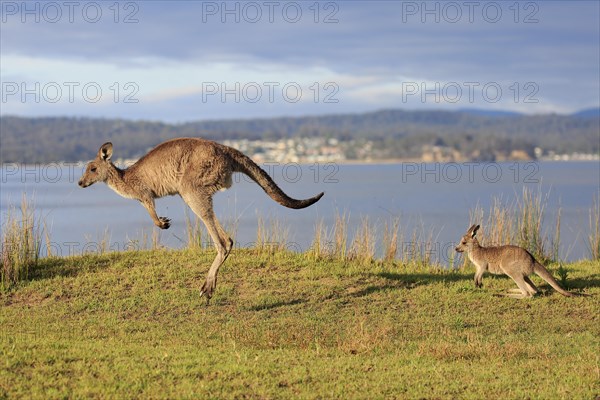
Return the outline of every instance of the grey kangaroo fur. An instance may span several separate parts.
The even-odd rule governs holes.
[[[539,291],[528,276],[534,273],[543,279],[562,295],[570,297],[575,295],[562,288],[544,266],[539,263],[528,251],[518,246],[506,245],[495,247],[482,247],[475,236],[481,225],[472,225],[454,250],[461,253],[466,251],[469,258],[477,268],[474,279],[476,288],[482,287],[482,278],[485,271],[495,274],[506,274],[515,281],[519,289],[514,289],[506,297],[521,298],[531,297]]]
[[[291,198],[282,191],[266,172],[248,157],[236,149],[212,141],[196,138],[178,138],[161,143],[127,169],[119,169],[111,161],[114,146],[109,142],[101,146],[95,159],[89,162],[83,175],[79,181],[79,186],[85,188],[97,182],[104,182],[121,196],[138,200],[146,208],[155,225],[163,229],[170,228],[170,219],[156,215],[154,199],[169,195],[179,194],[205,225],[217,250],[217,254],[210,268],[201,290],[201,296],[205,295],[209,301],[216,287],[218,270],[228,256],[233,246],[233,241],[219,223],[214,213],[212,197],[215,192],[229,188],[232,184],[232,173],[239,172],[246,174],[258,184],[274,200],[287,208],[300,209],[310,206],[319,200],[324,192],[306,200],[298,200]]]

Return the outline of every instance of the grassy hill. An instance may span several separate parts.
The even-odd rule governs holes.
[[[593,399],[600,394],[600,262],[584,261],[568,265],[570,290],[594,296],[564,298],[536,277],[534,281],[545,293],[528,301],[494,296],[515,285],[508,278],[485,276],[483,289],[473,288],[473,270],[446,271],[393,264],[369,264],[311,259],[307,256],[287,253],[261,254],[248,250],[235,250],[221,270],[216,294],[209,306],[199,296],[199,288],[214,254],[210,251],[153,251],[42,259],[27,280],[0,294],[0,398],[345,398],[524,398],[539,399],[566,398]]]

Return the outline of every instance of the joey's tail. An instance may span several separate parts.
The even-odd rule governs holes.
[[[294,209],[301,209],[310,206],[319,200],[324,194],[323,192],[311,198],[307,199],[299,200],[291,198],[282,191],[267,173],[248,157],[242,153],[234,149],[231,149],[230,154],[234,160],[236,165],[235,171],[244,173],[256,182],[273,200],[286,207]]]
[[[565,296],[570,297],[574,296],[573,294],[563,289],[554,278],[546,268],[542,265],[536,262],[534,265],[533,271],[544,280],[553,287],[556,291]]]

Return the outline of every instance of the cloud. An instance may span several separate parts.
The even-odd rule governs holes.
[[[234,83],[296,82],[306,89],[312,84],[336,83],[339,89],[337,109],[354,110],[402,106],[402,82],[447,84],[477,82],[482,86],[492,82],[521,88],[532,81],[539,89],[539,103],[508,102],[481,102],[471,106],[489,108],[502,106],[527,112],[541,109],[571,111],[600,103],[598,18],[599,6],[597,2],[530,2],[524,3],[476,2],[266,2],[178,2],[154,1],[114,3],[52,3],[61,7],[61,19],[55,10],[41,2],[28,3],[29,13],[23,10],[23,2],[2,2],[1,48],[2,82],[99,82],[108,94],[111,84],[137,83],[140,102],[134,110],[117,102],[101,111],[136,118],[152,115],[158,118],[171,118],[169,102],[180,106],[183,101],[195,103],[194,110],[202,106],[202,94],[207,82]],[[308,112],[323,113],[330,109],[321,104],[308,104],[307,96],[300,102],[222,104],[211,107],[211,115],[217,117],[243,116]],[[42,104],[5,102],[2,112],[37,113],[49,110]],[[62,110],[63,115],[90,111],[90,107],[79,108],[78,103],[60,103],[51,110]],[[198,113],[177,111],[178,118],[197,118]],[[435,107],[436,102],[411,103],[415,107]],[[71,11],[65,4],[77,4]]]

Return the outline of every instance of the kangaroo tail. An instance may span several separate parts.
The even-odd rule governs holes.
[[[533,271],[544,280],[553,287],[556,291],[565,296],[571,297],[575,295],[563,289],[545,267],[537,262],[535,262]]]
[[[324,194],[323,192],[315,196],[308,199],[297,200],[290,197],[281,190],[268,174],[248,157],[242,153],[235,149],[231,149],[230,154],[235,162],[234,170],[237,172],[241,172],[247,175],[257,183],[273,200],[286,207],[294,209],[300,209],[308,207],[318,201]]]

